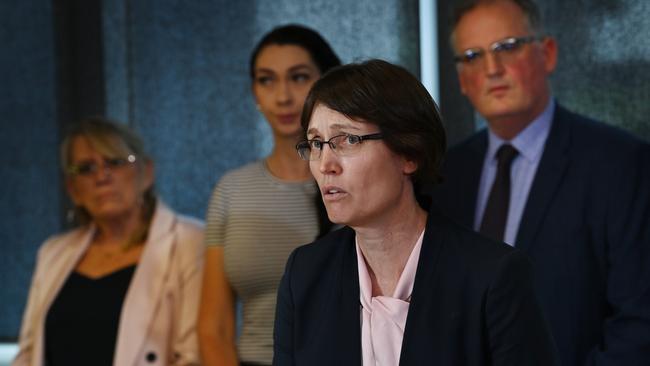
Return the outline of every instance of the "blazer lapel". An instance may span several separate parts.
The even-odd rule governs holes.
[[[88,247],[95,232],[94,226],[91,226],[87,229],[79,229],[70,239],[66,238],[66,242],[58,253],[54,253],[48,261],[47,275],[41,277],[39,286],[45,289],[43,297],[41,299],[41,310],[34,312],[40,317],[33,321],[40,326],[34,338],[34,352],[33,359],[38,360],[44,360],[44,350],[43,346],[45,333],[45,322],[49,309],[65,282]]]
[[[95,231],[94,226],[90,226],[88,229],[79,231],[79,233],[72,238],[61,248],[61,252],[55,254],[55,260],[48,267],[47,271],[48,275],[45,278],[51,281],[48,283],[43,282],[42,287],[47,288],[43,303],[44,309],[48,310],[55,298],[59,293],[63,285],[76,266],[82,256],[86,251],[94,235]],[[47,311],[46,310],[43,313],[45,318]]]
[[[361,322],[360,315],[361,310],[360,299],[360,293],[354,231],[351,229],[346,229],[347,231],[342,244],[343,244],[340,277],[336,280],[340,283],[341,293],[338,301],[339,307],[339,319],[331,319],[341,325],[339,334],[334,335],[335,339],[335,347],[332,349],[338,351],[343,364],[357,365],[361,365],[361,331],[360,326]]]
[[[404,332],[400,357],[400,365],[409,365],[422,363],[418,350],[425,349],[433,345],[421,344],[422,338],[418,336],[424,331],[420,328],[428,325],[418,324],[418,320],[425,319],[424,313],[434,310],[428,305],[436,302],[430,299],[431,294],[436,294],[442,296],[440,289],[435,287],[435,277],[438,272],[438,263],[442,246],[445,240],[444,228],[439,225],[440,215],[436,207],[431,207],[428,218],[417,268],[417,270]]]
[[[516,240],[516,247],[525,250],[530,247],[540,227],[548,209],[550,203],[561,183],[569,165],[568,152],[570,141],[570,129],[565,116],[568,112],[558,105],[556,109],[550,133],[546,143],[542,157],[527,199]]]
[[[169,263],[175,241],[172,228],[175,223],[175,218],[173,214],[162,202],[158,201],[156,211],[152,220],[149,234],[144,249],[130,285],[122,309],[117,340],[114,365],[135,365],[137,357],[147,336],[156,308],[164,291],[164,286],[169,268]]]

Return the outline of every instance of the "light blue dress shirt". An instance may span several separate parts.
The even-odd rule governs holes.
[[[551,98],[544,111],[530,124],[513,139],[509,141],[501,139],[488,129],[488,146],[483,165],[478,195],[474,225],[474,229],[478,231],[481,223],[491,188],[495,178],[497,166],[496,152],[502,144],[509,143],[517,149],[519,153],[512,162],[511,169],[511,188],[508,215],[505,228],[504,241],[510,245],[514,246],[521,219],[532,183],[544,150],[545,144],[550,131],[556,102]]]

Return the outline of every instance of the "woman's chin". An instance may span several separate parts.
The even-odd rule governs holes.
[[[327,211],[328,213],[328,217],[331,222],[338,225],[345,225],[350,226],[351,218],[344,212],[342,212],[338,210],[330,209],[328,207]]]
[[[303,137],[303,130],[300,123],[294,123],[292,124],[285,124],[287,125],[282,124],[278,126],[274,129],[274,134],[286,138],[294,138],[298,139]]]
[[[125,219],[131,216],[133,209],[126,208],[122,206],[116,205],[109,205],[107,204],[102,207],[93,209],[88,211],[90,215],[94,221],[98,221],[115,220]]]

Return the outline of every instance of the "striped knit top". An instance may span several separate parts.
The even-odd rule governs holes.
[[[211,246],[224,246],[225,274],[243,307],[241,332],[238,342],[238,352],[241,361],[271,364],[273,353],[273,329],[277,289],[288,257],[293,249],[301,245],[314,241],[318,233],[318,219],[314,202],[317,189],[314,181],[298,182],[285,182],[271,175],[264,161],[257,161],[225,174],[215,188],[209,205],[206,223],[206,245]]]

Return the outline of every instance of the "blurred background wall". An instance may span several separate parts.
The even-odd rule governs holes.
[[[12,341],[16,336],[29,284],[36,249],[47,235],[60,230],[62,192],[59,177],[58,160],[56,150],[58,142],[56,54],[53,8],[51,3],[46,1],[0,2],[0,43],[2,47],[0,54],[0,132],[0,180],[0,341]]]
[[[399,63],[419,76],[418,0],[313,0],[235,1],[213,0],[178,1],[164,0],[68,0],[16,0],[0,2],[1,80],[0,119],[0,175],[0,342],[15,342],[38,246],[51,234],[66,229],[65,214],[69,204],[62,187],[57,147],[66,125],[88,115],[103,114],[131,125],[143,136],[157,163],[157,191],[168,204],[180,212],[203,218],[212,187],[225,171],[266,155],[271,147],[270,131],[253,105],[248,74],[249,53],[261,35],[277,25],[296,22],[313,27],[325,36],[344,62],[376,57]],[[650,138],[650,72],[650,45],[645,38],[650,32],[650,4],[644,0],[584,0],[572,2],[545,0],[541,5],[549,33],[560,40],[560,62],[552,83],[556,97],[567,107]],[[467,101],[460,95],[448,42],[450,1],[437,1],[440,61],[440,103],[451,144],[469,135],[478,123]]]
[[[248,0],[234,1],[212,0],[181,1],[163,0],[112,0],[98,1],[76,0],[16,0],[0,2],[0,37],[3,47],[0,57],[3,97],[0,102],[2,157],[0,188],[0,249],[0,342],[12,342],[17,337],[37,249],[48,236],[66,228],[65,213],[69,205],[62,187],[57,147],[67,125],[87,115],[103,114],[133,126],[143,137],[156,162],[156,188],[162,198],[179,212],[203,218],[211,189],[224,172],[266,155],[271,146],[270,130],[256,108],[250,91],[249,54],[262,35],[277,25],[292,23],[304,24],[321,32],[344,62],[374,57],[402,64],[417,75],[419,70],[418,0],[319,0],[315,1],[281,0]]]

